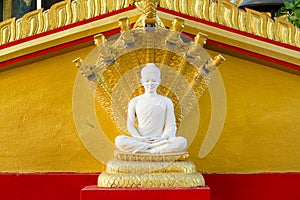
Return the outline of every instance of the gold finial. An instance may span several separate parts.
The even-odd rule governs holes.
[[[226,60],[221,54],[219,54],[213,58],[213,64],[216,66],[220,65],[222,62]]]
[[[102,43],[106,41],[106,39],[104,35],[102,34],[98,34],[94,36],[94,42],[96,46],[98,46],[102,44]]]
[[[205,34],[200,32],[198,33],[197,34],[194,39],[194,42],[197,43],[203,47],[206,43],[207,37],[209,37]]]
[[[145,13],[146,17],[145,22],[147,24],[155,24],[156,22],[156,13],[157,1],[155,0],[146,0]]]
[[[129,17],[123,17],[125,18],[120,18],[119,21],[119,26],[121,30],[121,32],[124,32],[130,30],[130,22],[128,18]]]
[[[172,23],[172,27],[171,25],[170,30],[180,32],[182,32],[182,30],[184,26],[184,20],[179,18],[174,18],[173,22]]]
[[[83,62],[82,58],[80,57],[77,58],[72,61],[75,65],[75,67],[80,68]]]

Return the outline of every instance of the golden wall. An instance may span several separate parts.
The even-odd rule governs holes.
[[[222,76],[226,93],[226,115],[224,127],[218,141],[210,153],[206,157],[199,159],[198,154],[210,122],[211,111],[209,91],[205,92],[200,102],[201,113],[198,133],[188,150],[199,171],[206,173],[244,173],[267,172],[300,172],[300,158],[298,154],[300,150],[300,122],[300,103],[299,76],[247,60],[222,53],[228,60],[218,67]],[[71,61],[79,56],[84,57],[95,47],[89,46],[78,50],[74,50],[15,68],[0,72],[0,83],[1,87],[0,94],[0,159],[1,163],[0,172],[18,172],[22,173],[33,172],[99,172],[104,170],[105,165],[96,160],[86,149],[81,141],[74,123],[72,107],[72,99],[74,83],[78,71]],[[210,55],[215,55],[219,52],[209,50]],[[109,131],[111,127],[103,127]]]

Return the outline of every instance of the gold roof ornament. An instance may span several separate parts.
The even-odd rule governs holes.
[[[156,24],[156,10],[157,4],[156,0],[146,0],[145,11],[145,17],[146,15],[145,22],[146,26],[153,26],[151,25]]]
[[[156,0],[136,0],[135,3],[136,6],[143,14],[136,22],[134,26],[134,28],[145,28],[145,27],[149,29],[153,28],[158,27],[164,28],[165,27],[161,20],[160,19],[156,14],[157,7],[158,1]]]

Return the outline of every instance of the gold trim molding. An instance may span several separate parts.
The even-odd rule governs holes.
[[[275,21],[271,19],[265,14],[250,10],[245,11],[237,8],[236,5],[226,1],[220,1],[212,3],[208,0],[191,0],[183,2],[182,0],[175,1],[171,0],[162,0],[158,3],[160,7],[176,11],[209,21],[213,21],[235,29],[257,35],[274,40],[280,41],[286,44],[292,44],[297,47],[300,47],[300,30],[296,28],[291,24],[280,18],[276,18]],[[15,18],[9,19],[0,23],[0,45],[9,43],[19,39],[48,31],[55,27],[59,27],[70,23],[70,24],[107,13],[111,11],[130,6],[133,1],[127,0],[118,0],[117,3],[110,3],[106,0],[67,0],[54,5],[48,10],[38,10],[28,13],[22,18],[16,20]],[[75,27],[68,28],[68,31],[61,31],[27,41],[4,48],[0,50],[0,62],[8,60],[73,41],[117,28],[119,19],[125,16],[129,18],[130,23],[136,23],[141,15],[139,8],[136,8],[89,22]],[[208,35],[210,40],[239,48],[272,58],[278,59],[298,66],[300,62],[300,52],[291,48],[284,47],[239,34],[229,30],[219,28],[192,20],[185,20],[185,25],[183,32],[195,35],[200,31]],[[167,12],[157,11],[159,18],[167,27],[171,27],[173,21],[175,16]],[[216,13],[216,16],[212,16],[211,12]],[[249,24],[247,20],[252,21]]]
[[[275,18],[275,21],[270,18],[270,16],[265,13],[263,13],[248,9],[245,11],[241,9],[238,9],[237,5],[229,2],[225,0],[213,1],[215,0],[190,0],[185,2],[184,0],[171,1],[165,0],[161,0],[160,7],[171,10],[209,21],[221,24],[238,30],[243,31],[259,36],[284,43],[299,47],[300,35],[300,30],[288,22],[280,18]],[[188,7],[188,9],[184,8]]]
[[[101,0],[66,0],[52,5],[50,9],[44,11],[41,9],[30,12],[26,14],[21,18],[17,20],[14,18],[8,19],[0,23],[0,44],[6,44],[13,41],[47,31],[67,25],[73,23],[94,17],[123,8],[129,7],[130,4],[128,0],[117,0],[113,1]]]
[[[178,12],[209,21],[221,24],[238,30],[247,32],[251,34],[299,47],[300,47],[300,30],[288,22],[276,17],[274,22],[267,14],[248,9],[246,11],[238,9],[236,5],[225,0],[216,1],[210,0],[191,0],[187,1],[181,0],[160,0],[159,5],[160,7]],[[130,6],[133,1],[127,0],[118,0],[114,1],[100,0],[66,0],[55,4],[48,10],[43,11],[42,9],[28,13],[22,18],[16,21],[15,18],[6,20],[0,23],[0,32],[0,44],[5,44],[13,41],[67,25],[69,24],[87,19]]]

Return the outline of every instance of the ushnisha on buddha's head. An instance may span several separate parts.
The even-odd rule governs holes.
[[[145,67],[141,70],[141,82],[145,89],[145,93],[148,94],[156,94],[157,87],[160,85],[161,79],[161,74],[159,68],[153,63],[147,63]]]

